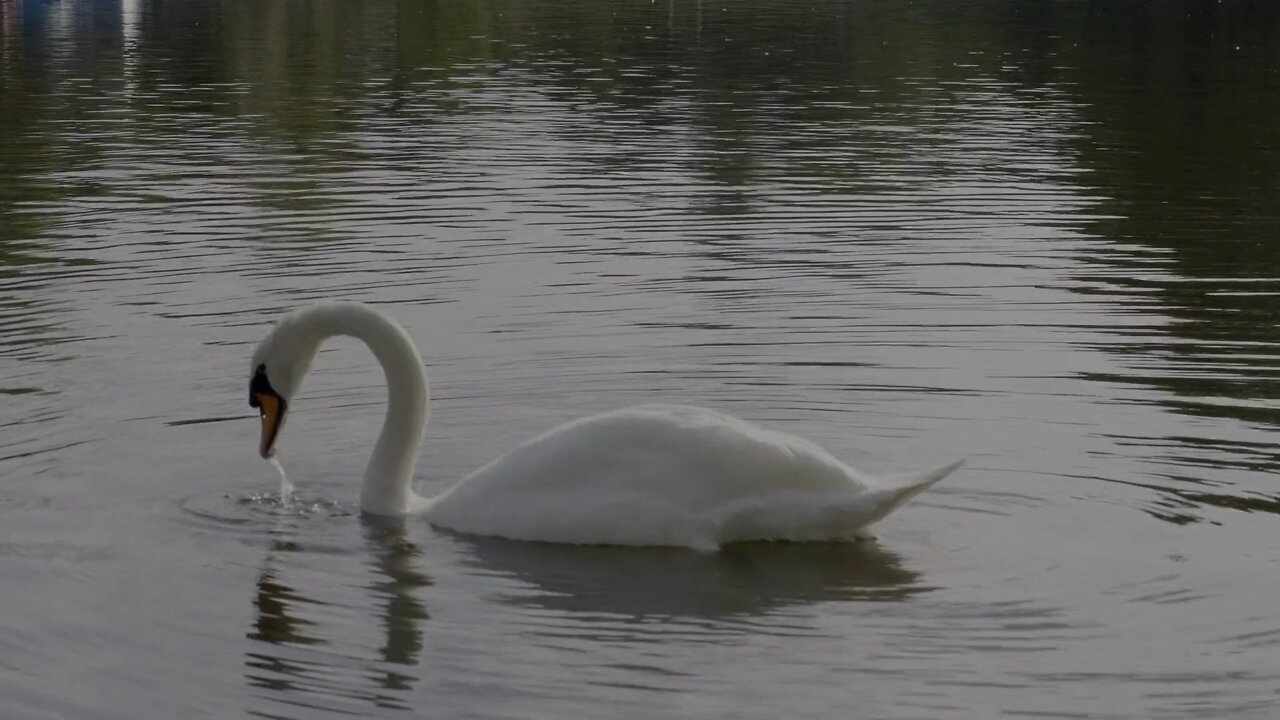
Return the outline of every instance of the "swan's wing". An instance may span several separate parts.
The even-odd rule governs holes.
[[[695,407],[659,405],[633,407],[577,420],[558,427],[518,447],[474,474],[471,479],[501,484],[510,489],[525,487],[540,490],[631,492],[671,498],[702,507],[741,497],[780,490],[849,488],[851,471],[819,446],[795,436],[768,430],[720,413]]]
[[[767,430],[713,411],[683,406],[639,406],[572,421],[531,440],[476,471],[438,499],[427,514],[433,522],[457,529],[516,537],[566,540],[566,536],[595,537],[598,543],[625,536],[648,534],[683,538],[666,544],[697,544],[689,538],[714,519],[719,509],[753,498],[762,503],[777,493],[857,492],[865,489],[851,471],[820,447],[796,437]],[[545,536],[550,527],[560,527],[555,538]],[[535,532],[531,523],[543,527]]]

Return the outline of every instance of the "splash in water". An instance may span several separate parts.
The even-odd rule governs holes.
[[[277,471],[280,477],[280,503],[286,510],[292,507],[294,488],[283,467],[276,457],[267,458],[270,463]]]

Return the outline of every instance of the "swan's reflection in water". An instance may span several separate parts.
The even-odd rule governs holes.
[[[483,570],[515,577],[528,585],[531,592],[508,593],[503,599],[510,603],[565,613],[592,613],[635,618],[657,617],[703,619],[724,619],[762,615],[787,607],[830,601],[871,600],[896,600],[924,590],[917,574],[903,567],[899,557],[870,540],[853,543],[746,543],[727,545],[719,553],[707,554],[684,549],[571,546],[458,536],[472,550],[466,562]]]
[[[431,585],[431,579],[419,570],[421,550],[408,539],[404,520],[365,518],[362,527],[374,579],[356,588],[315,587],[317,593],[333,590],[338,595],[354,592],[352,597],[324,602],[285,581],[286,568],[303,555],[295,541],[275,538],[256,586],[255,615],[248,639],[257,641],[246,654],[246,678],[250,686],[273,691],[268,699],[301,708],[360,712],[360,706],[402,710],[411,710],[404,697],[418,677],[395,668],[419,665],[423,649],[422,622],[430,617],[423,602],[417,596],[419,589]],[[360,638],[351,636],[365,617],[369,602],[382,605],[379,639],[373,652],[359,652]],[[333,622],[316,621],[315,616],[333,617]]]
[[[406,535],[406,519],[366,517],[363,521],[366,539],[373,554],[380,577],[366,587],[373,596],[387,599],[384,617],[385,642],[379,650],[384,662],[403,665],[417,665],[423,649],[423,634],[420,623],[430,617],[423,602],[414,596],[414,591],[432,584],[431,578],[419,570],[422,552]]]
[[[258,580],[256,597],[254,603],[257,610],[253,631],[247,634],[248,638],[276,644],[303,645],[321,644],[323,640],[306,632],[315,623],[298,616],[290,610],[308,600],[298,596],[290,586],[280,579],[272,561],[279,555],[296,551],[296,546],[292,541],[275,539],[272,544],[267,564]]]
[[[771,616],[825,602],[901,600],[926,589],[896,555],[872,541],[856,543],[737,544],[710,555],[684,549],[566,546],[437,533],[431,560],[408,538],[405,521],[363,518],[361,528],[364,543],[358,574],[345,576],[334,567],[351,544],[338,538],[331,553],[314,542],[297,542],[283,534],[276,537],[257,580],[244,676],[257,699],[274,707],[269,717],[365,716],[414,710],[413,700],[442,681],[430,676],[448,668],[423,668],[427,613],[422,590],[433,582],[420,568],[452,557],[446,568],[461,585],[479,580],[454,605],[443,595],[444,610],[480,625],[443,641],[468,649],[478,636],[526,639],[494,656],[502,663],[538,647],[570,641],[598,663],[634,668],[633,645],[606,644],[613,650],[597,656],[601,637],[617,640],[620,623],[633,640],[654,641],[673,632],[684,634],[695,625],[731,633],[795,632],[796,626]],[[534,669],[525,680],[536,684],[544,679]],[[483,608],[466,609],[475,600],[489,601]]]

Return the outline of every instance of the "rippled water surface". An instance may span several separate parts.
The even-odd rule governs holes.
[[[0,704],[4,718],[325,717],[551,718],[1273,718],[1280,714],[1280,456],[1280,4],[1196,3],[582,0],[300,2],[0,0]],[[354,341],[325,348],[289,428],[281,456],[301,496],[281,509],[276,472],[256,457],[256,422],[244,401],[250,350],[279,312],[319,298],[364,299],[394,313],[420,342],[433,379],[433,421],[419,476],[428,495],[552,423],[638,401],[696,402],[812,438],[869,472],[910,469],[968,454],[970,464],[855,545],[741,545],[720,552],[562,547],[476,538],[359,517],[355,489],[382,413],[382,375]]]

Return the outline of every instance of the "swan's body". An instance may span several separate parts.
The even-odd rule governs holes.
[[[834,540],[851,538],[954,470],[959,462],[910,478],[876,480],[863,476],[808,440],[762,428],[709,409],[675,405],[636,406],[579,419],[558,426],[485,465],[439,496],[423,499],[410,489],[414,468],[427,418],[427,379],[420,357],[406,332],[382,313],[356,303],[323,303],[287,315],[259,346],[252,364],[251,404],[263,409],[262,455],[271,456],[287,407],[322,340],[333,335],[350,335],[366,341],[385,369],[389,388],[388,412],[362,485],[361,506],[366,512],[385,515],[422,514],[432,524],[464,532],[526,540],[589,544],[672,545],[711,549],[727,542],[747,540]]]

